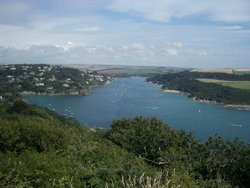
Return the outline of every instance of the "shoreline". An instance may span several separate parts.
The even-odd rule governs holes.
[[[212,100],[213,101],[202,99],[196,99],[194,96],[192,99],[201,103],[211,103],[219,105],[221,107],[225,108],[229,108],[239,110],[244,110],[249,111],[250,109],[250,105],[242,104],[230,104],[220,103],[216,101]]]
[[[243,110],[250,111],[250,105],[244,104],[228,104],[220,103],[216,101],[213,100],[199,99],[195,97],[191,97],[192,100],[197,101],[201,103],[211,103],[219,105],[221,107],[225,108],[229,108],[239,110]],[[165,89],[161,89],[162,92],[173,93],[183,93],[188,95],[189,97],[190,95],[190,93],[186,93],[178,90]]]
[[[240,110],[250,111],[250,105],[244,105],[230,104],[222,104],[221,106],[225,108],[230,108]]]
[[[42,93],[30,92],[20,93],[22,97],[23,95],[24,97],[27,96],[85,96],[89,95],[89,90],[88,92],[84,93],[86,92],[82,93],[75,92],[69,93]]]
[[[24,97],[27,96],[87,96],[91,95],[91,90],[95,88],[101,87],[109,84],[113,81],[112,80],[108,80],[105,84],[101,85],[98,85],[90,86],[88,90],[81,92],[81,93],[77,91],[73,92],[66,93],[62,92],[54,93],[38,93],[30,91],[25,91],[20,93],[20,95]]]
[[[161,89],[161,90],[162,92],[173,93],[185,93],[177,90]]]

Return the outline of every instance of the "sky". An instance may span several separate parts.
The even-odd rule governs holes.
[[[127,65],[160,66],[208,68],[225,68],[229,67],[236,68],[250,68],[250,0],[0,0],[0,64],[19,63],[78,64],[104,64]]]

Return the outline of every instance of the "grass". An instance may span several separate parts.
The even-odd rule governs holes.
[[[213,69],[195,69],[191,70],[191,72],[195,72],[208,73],[223,73],[232,74],[239,75],[250,74],[250,69],[244,68],[238,68],[234,69],[230,68],[215,68]]]
[[[123,75],[132,76],[149,76],[153,75],[162,74],[168,73],[176,70],[172,70],[164,67],[140,67],[126,66],[128,67],[123,67],[113,68],[105,69],[98,71],[99,73],[104,74],[115,76]]]
[[[250,90],[250,81],[229,81],[225,80],[209,79],[196,79],[199,81],[206,83],[214,83],[219,84],[221,85],[230,87],[239,89]]]
[[[233,74],[233,69],[229,68],[223,68],[225,69],[221,68],[215,68],[213,69],[195,69],[191,70],[191,72],[195,72],[206,73],[222,73]]]
[[[129,68],[125,71],[127,71],[128,75],[132,75],[133,77],[133,75],[144,76],[152,75],[161,74],[168,73],[169,71],[169,70],[162,68]]]
[[[234,71],[234,74],[239,75],[241,75],[250,74],[250,71]]]
[[[224,86],[232,87],[234,88],[241,89],[250,90],[250,81],[230,81],[232,82],[228,82],[220,83]]]

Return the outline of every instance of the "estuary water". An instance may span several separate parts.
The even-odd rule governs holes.
[[[187,95],[180,93],[168,93],[160,91],[160,86],[146,82],[146,78],[142,77],[131,77],[127,78],[120,78],[116,79],[109,84],[104,86],[92,89],[91,95],[87,96],[30,96],[26,98],[28,102],[35,104],[54,110],[59,114],[75,118],[83,124],[93,127],[109,128],[113,121],[122,118],[132,118],[139,115],[150,117],[153,116],[157,116],[172,127],[172,128],[181,129],[192,132],[201,140],[207,139],[210,136],[217,134],[223,138],[232,139],[237,137],[244,142],[250,143],[250,111],[242,111],[235,109],[225,108],[215,104],[209,103],[201,103],[188,98]]]

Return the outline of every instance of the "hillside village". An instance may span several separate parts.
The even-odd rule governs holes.
[[[87,94],[90,88],[95,86],[102,85],[109,81],[111,77],[101,75],[96,72],[88,70],[79,70],[71,68],[66,68],[60,65],[44,65],[46,64],[32,65],[22,64],[20,65],[4,65],[0,66],[0,100],[3,100],[5,98],[9,98],[24,95],[83,95]]]

